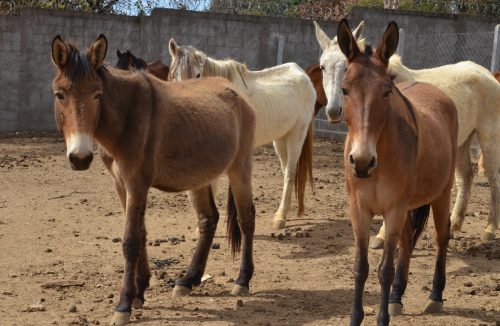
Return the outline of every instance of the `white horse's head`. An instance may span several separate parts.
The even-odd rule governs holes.
[[[341,91],[341,82],[343,78],[346,67],[346,57],[341,51],[337,41],[337,37],[330,39],[314,20],[317,40],[323,52],[320,58],[320,65],[323,75],[323,85],[327,99],[327,103],[325,111],[330,122],[337,123],[341,121],[342,115],[342,99],[343,95]],[[353,35],[361,48],[364,48],[364,39],[361,39],[361,35],[364,28],[364,21],[361,21],[358,26],[353,32]]]

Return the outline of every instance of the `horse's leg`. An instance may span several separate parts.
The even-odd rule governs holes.
[[[364,319],[363,300],[363,294],[366,280],[368,276],[369,269],[368,256],[368,247],[370,232],[370,227],[373,216],[368,210],[361,210],[357,203],[355,203],[353,198],[349,197],[349,208],[352,226],[354,233],[356,249],[355,253],[354,272],[355,287],[354,290],[354,298],[352,308],[350,326],[360,325]]]
[[[460,231],[462,225],[465,217],[467,205],[471,192],[471,188],[473,177],[473,172],[469,149],[472,136],[471,136],[458,148],[457,155],[455,173],[455,180],[457,188],[457,196],[451,217],[451,236],[453,237],[455,232]]]
[[[199,285],[205,269],[209,252],[214,236],[219,218],[219,215],[214,200],[210,184],[209,186],[195,190],[189,191],[189,197],[196,212],[198,217],[198,228],[200,233],[190,266],[187,270],[186,275],[177,281],[173,292],[173,296],[187,296],[191,291],[193,285]]]
[[[409,266],[412,249],[412,234],[411,223],[409,214],[407,214],[406,222],[405,222],[403,230],[400,237],[397,253],[396,273],[392,285],[392,289],[389,296],[389,312],[390,316],[395,316],[401,314],[403,306],[402,297],[406,288],[408,280]]]
[[[483,150],[485,174],[488,178],[490,193],[490,212],[487,226],[484,231],[483,238],[485,240],[491,240],[495,239],[495,234],[499,224],[500,224],[500,146],[494,146],[492,147],[487,147]]]
[[[131,192],[127,192],[126,203],[126,224],[122,247],[125,259],[125,271],[123,279],[123,284],[120,293],[120,298],[110,325],[126,325],[130,319],[132,304],[137,295],[136,280],[136,275],[137,267],[144,243],[143,238],[145,237],[144,214],[145,216],[146,203],[148,188],[140,189],[137,187],[130,186],[129,189],[135,189]]]
[[[484,158],[482,152],[481,152],[479,157],[478,164],[478,174],[479,176],[483,176],[487,175],[485,173],[484,162]]]
[[[279,158],[282,172],[284,177],[283,190],[282,198],[278,210],[274,215],[273,220],[273,228],[278,229],[284,228],[286,223],[286,211],[283,210],[286,193],[285,189],[286,185],[286,176],[288,159],[287,144],[286,137],[287,139],[288,135],[286,135],[278,140],[274,140],[273,143],[276,152]]]
[[[385,227],[385,220],[379,230],[378,234],[374,237],[370,243],[370,248],[373,249],[381,249],[384,247]]]
[[[295,127],[287,133],[287,135],[283,138],[286,142],[286,167],[284,173],[284,184],[281,202],[277,212],[276,213],[273,220],[273,227],[276,229],[284,228],[286,224],[286,215],[291,205],[291,200],[293,188],[297,171],[297,163],[300,157],[302,149],[308,130],[308,125],[300,129],[300,123],[297,123]]]
[[[443,304],[442,293],[445,287],[446,281],[446,263],[447,249],[450,236],[450,225],[449,214],[450,208],[451,184],[440,198],[431,203],[435,228],[435,239],[437,246],[437,251],[432,291],[424,309],[424,313],[436,313],[441,311]]]
[[[230,187],[233,194],[234,202],[236,208],[237,220],[241,234],[241,261],[239,275],[235,282],[232,292],[233,295],[246,295],[249,291],[249,284],[254,272],[253,255],[253,242],[255,227],[255,208],[253,204],[251,181],[251,158],[250,156],[239,163],[232,167],[228,172]]]
[[[381,264],[379,265],[378,276],[381,287],[381,295],[380,308],[377,320],[377,325],[389,325],[389,313],[388,309],[390,289],[393,282],[395,273],[394,262],[395,253],[406,219],[407,213],[406,209],[395,207],[388,211],[384,217],[386,224],[383,254]]]

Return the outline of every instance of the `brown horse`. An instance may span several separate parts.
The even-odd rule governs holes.
[[[124,70],[133,70],[131,69],[140,70],[145,70],[155,76],[163,80],[167,80],[169,72],[169,67],[158,60],[148,63],[144,60],[135,56],[128,50],[122,53],[117,49],[117,54],[118,60],[115,66],[116,68]]]
[[[231,83],[221,78],[211,78],[175,83],[164,82],[143,72],[124,72],[102,64],[107,51],[107,40],[102,34],[85,54],[81,54],[75,46],[64,42],[59,35],[54,38],[52,44],[52,59],[58,69],[53,83],[57,127],[63,133],[67,147],[67,156],[74,170],[87,170],[93,158],[92,143],[94,139],[101,147],[101,156],[113,179],[126,216],[126,223],[123,241],[123,251],[125,258],[125,271],[120,297],[111,325],[124,325],[129,322],[132,306],[139,307],[144,303],[144,292],[149,285],[150,274],[146,249],[145,211],[148,191],[150,187],[170,192],[189,191],[189,196],[197,214],[200,234],[191,264],[184,277],[176,281],[173,296],[188,295],[194,285],[200,284],[219,217],[209,183],[224,173],[228,175],[230,187],[228,205],[228,232],[234,255],[242,246],[242,258],[240,272],[232,293],[236,295],[247,293],[253,271],[253,239],[255,220],[255,211],[252,200],[251,167],[255,122],[254,110]]]
[[[397,47],[399,37],[397,23],[390,23],[375,54],[370,46],[361,52],[346,20],[342,20],[339,25],[337,35],[340,48],[347,58],[348,63],[342,85],[345,120],[348,127],[348,134],[345,145],[344,161],[349,199],[349,210],[355,237],[356,251],[354,268],[355,292],[351,317],[351,325],[360,325],[364,317],[362,302],[364,287],[368,274],[368,246],[371,222],[375,214],[383,214],[386,225],[386,233],[383,256],[378,273],[381,289],[381,303],[377,321],[378,325],[389,325],[389,315],[402,313],[402,299],[407,283],[411,253],[429,215],[429,208],[432,207],[436,233],[437,251],[433,288],[424,312],[436,312],[442,309],[442,292],[445,286],[446,255],[449,238],[449,221],[451,188],[453,184],[458,130],[458,120],[454,103],[443,92],[429,84],[414,82],[395,85],[387,70],[389,59]],[[394,261],[398,244],[396,272],[394,266]]]
[[[315,107],[314,116],[316,116],[321,108],[326,106],[328,101],[323,87],[323,74],[319,64],[313,64],[306,69],[306,73],[309,77],[313,85],[317,95],[316,100]]]

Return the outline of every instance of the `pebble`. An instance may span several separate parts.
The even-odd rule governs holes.
[[[54,251],[50,248],[49,248],[45,249],[45,251],[46,253],[50,253]]]
[[[45,311],[46,309],[44,305],[40,304],[33,304],[26,307],[21,310],[23,312],[30,312]]]
[[[213,243],[211,248],[214,249],[220,249],[220,243]]]
[[[295,233],[295,237],[299,238],[304,237],[304,233],[302,231],[298,231]]]
[[[473,285],[473,283],[471,282],[466,282],[465,281],[464,286],[468,287],[472,287]]]
[[[243,307],[244,305],[243,300],[239,299],[238,299],[236,303],[236,307],[239,308]]]
[[[225,282],[228,283],[233,283],[234,282],[234,278],[230,278]]]
[[[112,293],[108,295],[107,298],[109,299],[114,298],[114,294]]]
[[[68,310],[69,312],[74,313],[78,311],[77,307],[75,305],[71,305]]]
[[[113,238],[112,241],[114,243],[120,242],[123,240],[119,237],[115,237],[117,238]]]
[[[2,295],[5,295],[10,296],[14,294],[10,291],[4,291],[3,290]]]

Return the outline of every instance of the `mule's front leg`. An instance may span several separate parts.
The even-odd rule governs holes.
[[[186,275],[177,281],[172,296],[184,296],[189,295],[192,289],[193,285],[199,285],[204,272],[208,256],[219,218],[219,215],[214,200],[211,187],[207,187],[189,192],[189,196],[198,216],[198,222],[199,236],[196,248],[190,265],[187,270]]]
[[[125,260],[125,268],[122,287],[120,293],[120,298],[110,325],[127,325],[130,319],[132,304],[137,295],[136,278],[137,265],[140,257],[142,248],[145,245],[143,240],[145,236],[144,219],[146,203],[147,189],[143,192],[137,193],[127,193],[126,208],[126,224],[122,247]]]
[[[386,227],[384,245],[384,249],[381,263],[379,267],[378,276],[381,287],[381,297],[379,313],[377,319],[377,325],[389,325],[389,297],[391,286],[393,282],[395,273],[394,262],[395,250],[396,250],[407,215],[405,209],[391,209],[385,216]]]
[[[356,326],[361,324],[364,318],[363,301],[363,294],[366,280],[368,276],[369,268],[368,257],[368,247],[370,230],[370,226],[373,216],[369,211],[361,209],[358,205],[358,202],[350,197],[349,205],[352,225],[354,233],[355,239],[356,250],[355,254],[354,273],[355,288],[354,289],[354,298],[352,308],[350,326]]]

